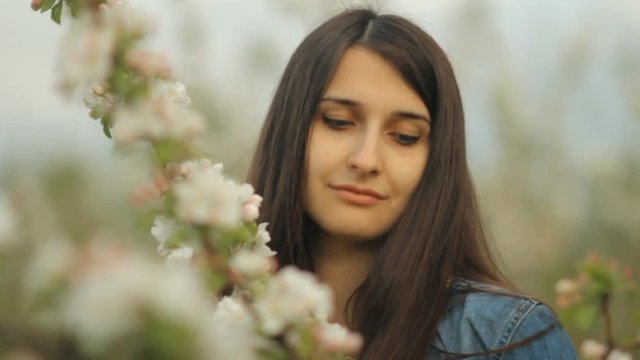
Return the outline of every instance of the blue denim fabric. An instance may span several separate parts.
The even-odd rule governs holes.
[[[534,299],[484,292],[460,293],[460,289],[467,287],[504,292],[507,291],[490,285],[466,280],[456,279],[452,285],[452,294],[449,301],[449,311],[440,322],[435,339],[428,352],[428,359],[446,359],[455,357],[448,353],[473,353],[503,347],[541,331],[558,320],[550,308]],[[551,359],[555,360],[578,359],[570,338],[559,322],[557,326],[540,337],[516,349],[501,353],[467,357],[467,359],[540,360]]]

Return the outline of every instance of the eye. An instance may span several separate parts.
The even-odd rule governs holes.
[[[322,118],[325,123],[326,124],[331,128],[339,130],[345,129],[352,124],[352,121],[332,118],[322,114]]]
[[[400,145],[407,146],[412,145],[418,142],[421,137],[422,136],[417,136],[409,135],[395,132],[391,134]]]

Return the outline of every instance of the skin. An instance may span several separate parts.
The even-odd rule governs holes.
[[[343,310],[347,299],[366,276],[374,256],[367,246],[370,240],[387,232],[400,216],[417,185],[428,162],[429,148],[430,114],[424,102],[393,66],[378,54],[364,47],[355,46],[345,52],[315,114],[308,141],[304,200],[305,210],[321,229],[315,240],[314,259],[317,276],[331,287],[334,292],[336,309],[332,320],[344,324]],[[335,187],[342,185],[351,185],[371,189],[383,197],[368,205],[358,204],[345,199]]]

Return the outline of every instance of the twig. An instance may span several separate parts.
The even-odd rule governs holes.
[[[613,338],[612,320],[611,316],[610,307],[611,294],[604,294],[601,300],[600,307],[601,316],[603,317],[605,334],[604,333],[606,347],[606,351],[602,359],[606,359],[610,353],[615,347],[614,336]]]

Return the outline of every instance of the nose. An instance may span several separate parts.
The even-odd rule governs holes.
[[[363,175],[378,175],[382,169],[382,162],[381,162],[379,138],[375,131],[365,131],[355,145],[348,159],[348,164],[349,168]]]

